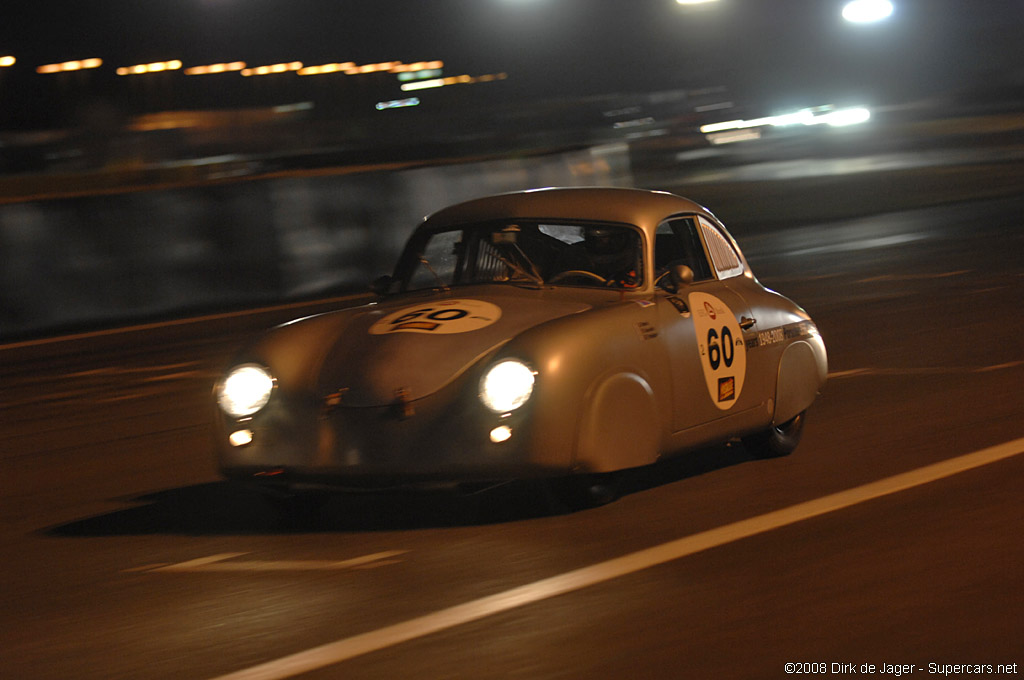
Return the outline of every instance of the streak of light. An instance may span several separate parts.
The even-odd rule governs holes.
[[[244,70],[247,66],[244,61],[236,61],[228,63],[221,63],[191,67],[183,71],[187,75],[202,75],[217,74],[240,71]]]
[[[259,66],[260,67],[242,69],[240,74],[247,77],[252,76],[257,76],[277,74],[300,71],[303,67],[302,62],[295,61],[293,62],[281,63]]]
[[[416,106],[420,105],[420,100],[417,97],[379,102],[375,105],[377,110],[383,110]]]
[[[168,61],[150,63],[118,68],[116,72],[119,76],[134,75],[140,75],[144,74],[178,70],[182,68],[182,62],[179,60],[172,60]]]
[[[63,72],[69,72],[90,69],[94,69],[100,67],[103,63],[102,59],[95,58],[80,60],[75,60],[59,63],[40,66],[36,69],[37,73],[44,74],[51,74]]]
[[[500,73],[498,74],[489,74],[477,76],[462,75],[405,83],[400,86],[402,91],[410,91],[434,88],[458,84],[466,84],[484,82],[492,82],[498,80],[503,80],[507,78],[507,73]]]
[[[825,124],[835,127],[864,123],[870,119],[870,112],[867,108],[861,107],[842,109],[835,109],[830,106],[802,109],[795,112],[774,116],[770,116],[749,120],[734,120],[700,126],[700,131],[705,134],[730,130],[737,130],[767,126],[782,127],[796,125],[802,125],[809,126]]]
[[[304,76],[311,75],[319,75],[337,73],[343,73],[348,74],[358,67],[354,62],[343,62],[341,63],[331,63],[313,66],[309,66],[298,70],[298,75]]]

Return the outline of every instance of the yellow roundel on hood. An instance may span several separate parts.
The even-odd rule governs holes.
[[[471,332],[489,326],[498,320],[502,314],[501,308],[492,303],[474,299],[445,299],[402,308],[376,321],[369,329],[369,334],[380,335],[403,332],[441,335]]]

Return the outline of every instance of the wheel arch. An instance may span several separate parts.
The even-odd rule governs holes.
[[[607,472],[654,463],[660,455],[662,435],[655,394],[648,380],[633,371],[619,371],[601,376],[584,395],[585,406],[580,421],[573,469],[583,472]]]
[[[773,423],[778,424],[787,422],[806,410],[814,401],[825,381],[827,373],[823,345],[819,349],[806,340],[792,342],[784,351],[780,359],[777,379]]]

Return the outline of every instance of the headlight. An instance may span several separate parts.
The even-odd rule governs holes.
[[[487,370],[480,382],[480,399],[487,408],[496,413],[506,413],[521,407],[530,398],[533,388],[535,374],[527,365],[520,361],[512,359],[508,359],[495,364]]]
[[[238,418],[249,416],[257,412],[267,404],[275,384],[273,377],[263,368],[254,364],[245,364],[233,368],[217,387],[217,401],[221,409],[229,415]]]

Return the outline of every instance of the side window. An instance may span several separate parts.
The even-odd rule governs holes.
[[[694,280],[699,281],[713,278],[698,235],[694,217],[672,219],[659,225],[655,238],[655,263],[656,271],[661,272],[676,264],[688,265],[694,273]]]
[[[732,246],[723,234],[709,222],[703,218],[697,217],[712,261],[719,278],[723,279],[737,276],[743,273],[743,265]]]

